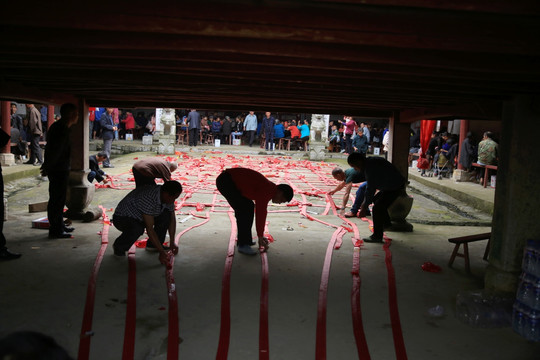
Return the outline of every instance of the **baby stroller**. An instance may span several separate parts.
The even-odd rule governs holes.
[[[442,180],[443,177],[449,178],[452,174],[454,166],[455,158],[457,154],[457,143],[451,146],[449,150],[442,150],[438,153],[435,156],[433,164],[434,168],[434,175],[438,177],[439,180]]]

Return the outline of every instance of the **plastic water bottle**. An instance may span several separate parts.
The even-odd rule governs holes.
[[[513,330],[522,336],[525,334],[524,329],[525,317],[523,305],[518,301],[516,301],[513,307],[512,320],[512,326]]]
[[[527,340],[532,341],[540,341],[540,311],[531,310],[528,315],[529,316],[524,316],[524,331],[523,335]]]

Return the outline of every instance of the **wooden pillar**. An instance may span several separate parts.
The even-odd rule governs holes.
[[[540,96],[519,95],[512,100],[504,103],[502,137],[499,146],[499,161],[497,175],[489,265],[486,271],[485,280],[486,289],[510,293],[515,295],[520,275],[524,247],[528,239],[540,239],[540,222],[537,217],[540,212],[540,193],[538,189],[538,180],[540,176],[540,162],[534,158],[534,154],[538,154],[538,135],[540,131]]]
[[[461,119],[460,122],[460,132],[458,148],[458,169],[460,170],[464,170],[463,166],[459,163],[459,159],[461,158],[462,149],[461,145],[466,138],[469,130],[469,120]]]
[[[52,124],[53,124],[55,120],[54,117],[54,105],[48,105],[47,118],[47,129],[49,129]]]
[[[409,136],[409,131],[410,125],[407,123],[399,123],[399,113],[394,113],[389,122],[389,138],[390,148],[388,152],[388,161],[392,162],[400,172],[405,179],[408,179],[408,158],[410,141]]]
[[[89,152],[88,148],[89,142],[89,130],[88,107],[84,99],[81,99],[78,104],[79,120],[71,129],[71,167],[66,205],[68,208],[67,216],[72,219],[81,219],[92,200],[95,189],[94,185],[88,182],[87,177],[89,170]]]
[[[1,119],[0,126],[4,132],[11,136],[11,124],[10,101],[1,101],[0,108],[1,106]],[[11,152],[10,141],[8,144],[0,150],[0,164],[3,166],[8,166],[15,165],[15,156]]]
[[[9,136],[11,133],[11,121],[10,102],[8,101],[1,101],[1,121],[0,126],[4,132],[6,132]],[[10,147],[10,143],[8,143],[5,147],[0,150],[1,153],[10,153],[11,151]]]

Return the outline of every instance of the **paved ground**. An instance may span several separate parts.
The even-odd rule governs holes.
[[[405,347],[409,359],[538,359],[540,345],[528,343],[509,328],[491,329],[472,328],[455,318],[456,295],[462,291],[481,289],[486,262],[482,261],[485,242],[470,244],[472,275],[465,275],[462,261],[458,258],[453,270],[446,266],[452,247],[446,240],[450,237],[489,231],[489,216],[412,180],[409,192],[416,199],[409,220],[415,225],[412,233],[387,233],[393,240],[390,247],[397,284],[397,297]],[[47,183],[35,178],[27,178],[6,184],[9,202],[9,217],[4,228],[11,248],[24,254],[20,260],[0,264],[0,336],[13,331],[27,329],[43,332],[52,336],[73,355],[77,354],[88,280],[100,243],[101,222],[75,223],[76,237],[70,240],[47,240],[46,231],[30,228],[31,220],[45,215],[41,213],[28,214],[27,203],[47,199]],[[269,271],[269,329],[270,359],[312,359],[315,355],[318,301],[321,273],[328,244],[334,231],[331,227],[307,219],[296,212],[273,212],[268,216],[270,233],[276,238],[268,253]],[[220,333],[221,285],[231,227],[229,217],[225,212],[210,212],[210,222],[185,234],[180,240],[180,253],[176,259],[174,271],[179,300],[180,359],[215,359]],[[205,148],[188,153],[189,158],[182,160],[176,176],[184,185],[185,192],[193,191],[193,197],[187,200],[188,204],[223,204],[221,196],[214,198],[212,183],[221,166],[247,164],[272,176],[271,180],[289,180],[311,195],[329,188],[316,174],[330,171],[332,166],[319,165],[279,156],[257,157],[257,150],[222,147],[223,153],[211,153]],[[164,268],[157,262],[157,255],[136,249],[137,287],[136,359],[165,359],[167,338],[167,297]],[[127,262],[114,258],[109,245],[98,276],[90,359],[116,359],[121,358],[127,296]],[[383,247],[379,244],[364,244],[360,252],[361,304],[364,328],[371,359],[395,359],[389,311],[387,272]],[[231,282],[231,324],[230,359],[256,359],[258,355],[261,264],[259,256],[251,257],[235,254]],[[341,249],[334,251],[328,287],[327,330],[327,359],[358,359],[351,318],[351,275],[353,252],[352,233],[346,233]],[[115,157],[110,173],[129,186],[127,172],[135,158],[149,155],[141,153]],[[112,209],[128,190],[97,189],[93,204]],[[320,215],[322,207],[312,207],[316,218],[338,226],[344,223],[334,215]],[[424,272],[420,266],[428,261],[441,266],[442,273]],[[353,219],[362,237],[370,234],[368,223]],[[191,218],[178,225],[178,232],[201,222],[201,218]],[[445,311],[441,317],[429,316],[428,309],[441,305]],[[325,205],[324,197],[307,196],[306,200],[314,205]],[[184,207],[178,215],[179,220],[184,220],[195,207]],[[111,242],[118,234],[115,228],[110,228]],[[271,207],[276,211],[298,208]],[[297,194],[295,200],[302,202],[302,197]]]

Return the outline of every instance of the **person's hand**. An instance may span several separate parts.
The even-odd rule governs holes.
[[[333,190],[332,190],[328,192],[328,195],[332,195],[336,192]]]
[[[179,250],[177,245],[173,242],[170,243],[170,248],[173,255],[177,255]]]
[[[165,251],[161,251],[159,255],[159,259],[160,263],[166,266],[168,266],[170,262],[169,263],[170,253]]]
[[[109,182],[108,178],[104,178],[103,180],[103,184],[107,184]]]
[[[267,251],[269,246],[268,245],[268,239],[264,237],[259,237],[258,239],[258,243],[260,252],[265,252]]]

